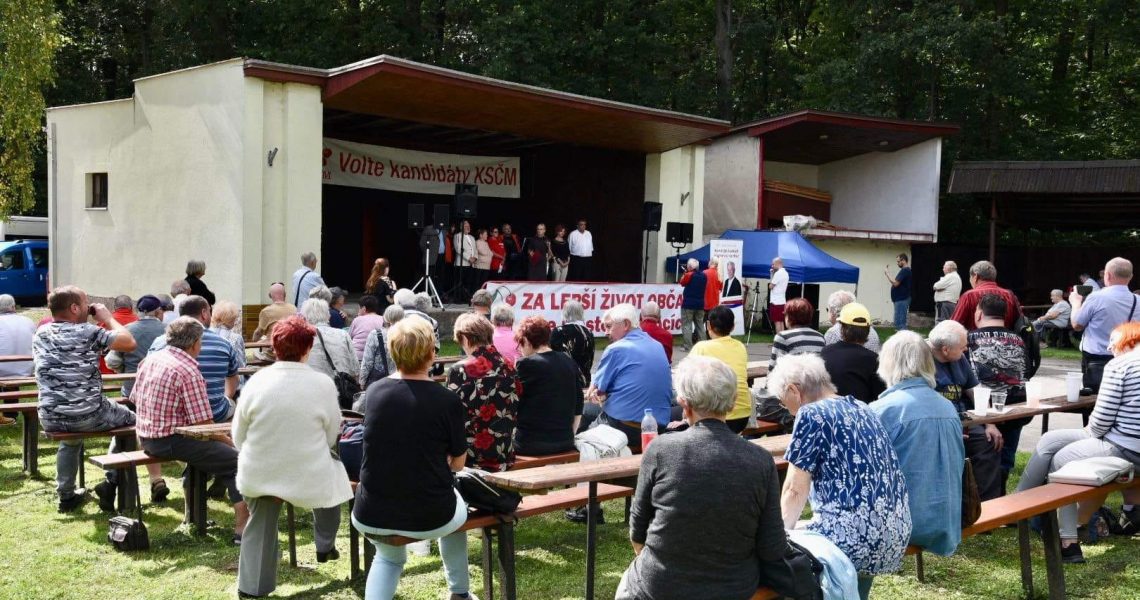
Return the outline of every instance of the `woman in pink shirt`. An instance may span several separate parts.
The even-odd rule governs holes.
[[[352,320],[349,331],[353,347],[359,361],[362,357],[369,334],[374,330],[380,330],[385,321],[380,313],[380,301],[376,296],[366,295],[359,300],[360,310],[357,316]]]
[[[513,328],[515,317],[513,309],[509,304],[499,303],[492,307],[491,315],[492,323],[494,327],[493,344],[505,361],[512,367],[521,354],[515,339]]]

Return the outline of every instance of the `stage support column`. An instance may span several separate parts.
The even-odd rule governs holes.
[[[662,206],[662,226],[660,231],[642,233],[648,236],[646,254],[649,259],[646,281],[656,283],[671,281],[671,274],[665,270],[665,260],[673,251],[667,242],[664,224],[670,221],[692,223],[694,227],[694,247],[703,245],[704,146],[692,145],[657,154],[647,154],[646,161],[645,202],[660,202]]]

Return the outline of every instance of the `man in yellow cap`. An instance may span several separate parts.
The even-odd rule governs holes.
[[[885,383],[877,376],[878,354],[864,347],[868,338],[871,326],[871,317],[866,307],[853,301],[842,308],[838,320],[840,327],[840,341],[824,347],[820,354],[839,394],[852,396],[859,400],[870,403],[876,399],[885,389]]]

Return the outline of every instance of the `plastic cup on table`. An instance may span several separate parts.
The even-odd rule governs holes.
[[[990,393],[990,401],[995,411],[999,413],[1003,413],[1005,408],[1007,392],[999,392],[995,391]]]
[[[1066,375],[1066,400],[1069,402],[1077,402],[1079,399],[1079,395],[1082,384],[1082,374],[1079,372],[1068,372]]]
[[[1027,399],[1026,404],[1027,408],[1035,409],[1040,407],[1040,401],[1044,395],[1044,383],[1041,381],[1035,380],[1031,380],[1026,383],[1026,395]]]
[[[973,413],[977,416],[983,416],[988,412],[990,396],[990,389],[982,386],[973,387],[974,408]]]

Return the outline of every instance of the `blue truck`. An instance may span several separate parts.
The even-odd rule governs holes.
[[[48,240],[16,240],[0,242],[0,293],[12,294],[21,305],[41,305],[45,303],[48,290]]]

